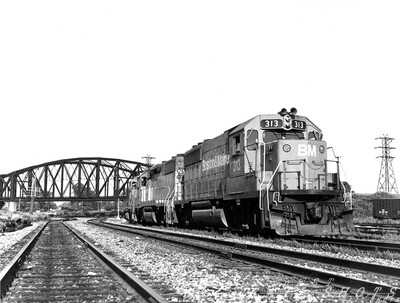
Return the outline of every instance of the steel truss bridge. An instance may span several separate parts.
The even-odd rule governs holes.
[[[45,163],[15,171],[9,174],[4,174],[0,175],[0,201],[11,202],[36,200],[35,201],[108,201],[128,200],[129,195],[129,182],[149,167],[149,164],[118,159],[102,158],[90,158],[76,158],[66,159]]]

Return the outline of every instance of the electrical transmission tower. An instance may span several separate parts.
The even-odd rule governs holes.
[[[142,157],[142,159],[146,159],[146,164],[151,165],[151,160],[156,158],[151,156],[152,155],[147,154],[146,156]]]
[[[391,193],[392,191],[398,194],[398,190],[397,186],[394,172],[392,164],[392,159],[395,157],[390,156],[390,150],[395,148],[390,146],[391,142],[395,139],[387,136],[388,135],[383,135],[383,137],[375,138],[381,140],[382,145],[376,148],[382,148],[382,155],[376,158],[382,158],[381,166],[378,183],[377,189],[378,193],[380,191]]]

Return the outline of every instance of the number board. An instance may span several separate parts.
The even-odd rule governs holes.
[[[263,119],[265,120],[261,120],[260,125],[261,123],[261,128],[272,129],[278,128],[282,128],[283,124],[283,121],[280,119]]]
[[[305,130],[306,128],[306,123],[304,121],[296,120],[292,120],[292,128],[294,129]]]
[[[261,120],[260,124],[261,128],[266,129],[279,129],[283,128],[283,120],[279,119],[263,119],[265,120]],[[291,123],[291,127],[285,129],[292,129],[301,130],[305,130],[306,128],[306,122],[298,120],[292,120]]]

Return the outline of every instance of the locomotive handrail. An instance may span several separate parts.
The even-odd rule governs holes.
[[[267,200],[267,210],[270,211],[269,204],[269,189],[273,180],[273,179],[277,172],[279,168],[283,161],[281,160],[278,164],[269,181],[266,188]],[[259,209],[262,210],[263,210],[262,203],[262,189],[264,184],[265,178],[265,169],[263,172],[263,178],[260,186],[259,205]]]
[[[280,166],[283,162],[283,160],[281,160],[278,164],[267,185],[267,200],[268,212],[269,210],[269,189],[273,180],[273,179],[277,172]]]
[[[347,202],[346,197],[350,198],[348,200],[350,203],[350,209],[353,209],[352,196],[351,191],[351,187],[350,190],[347,194],[346,188],[341,180],[340,183],[344,190],[343,197],[343,201],[341,202],[345,203]]]
[[[274,178],[277,173],[280,166],[288,161],[281,160],[278,164],[273,173],[266,187],[267,203],[267,210],[270,211],[269,202],[269,190],[273,181]],[[263,173],[263,175],[262,180],[260,185],[259,202],[259,209],[264,211],[262,203],[263,194],[262,196],[263,187],[265,184],[266,174],[264,168]],[[326,188],[327,186],[327,181],[328,183],[327,176],[327,169],[325,169],[325,176]],[[300,159],[299,161],[303,162],[303,165],[305,166],[307,163],[306,159]],[[326,160],[325,165],[326,168],[326,162],[335,162],[338,164],[339,161],[331,160]],[[286,172],[286,167],[284,167],[284,175]],[[264,164],[265,162],[265,154],[264,152]],[[344,188],[346,194],[346,190],[342,183],[342,185]],[[276,203],[281,202],[283,202],[278,200]],[[264,144],[264,150],[265,148],[265,142]],[[305,171],[305,167],[304,166],[304,171]]]
[[[350,186],[349,193],[346,192],[346,188],[344,184],[340,178],[340,182],[344,189],[344,203],[346,203],[346,195],[348,195],[350,204],[350,208],[351,210],[353,209],[352,192],[352,188],[350,184],[348,185]],[[346,179],[347,179],[347,177],[344,168],[342,164],[338,158],[338,170],[341,167]]]
[[[159,189],[164,189],[164,188],[168,189],[168,191],[165,197],[165,199],[159,199],[163,201],[164,211],[166,208],[166,204],[169,199],[170,199],[170,195],[171,189],[169,186],[164,186],[156,188]]]
[[[280,203],[284,201],[280,200],[280,192],[274,192],[273,197],[273,201],[275,204],[276,206],[279,202]],[[277,198],[274,197],[276,196]]]
[[[350,209],[353,209],[352,197],[351,192],[351,187],[349,192],[347,192],[346,187],[342,181],[340,177],[340,168],[341,162],[339,161],[339,157],[335,157],[338,159],[336,160],[324,160],[327,162],[325,163],[330,162],[336,163],[337,167],[337,171],[338,177],[340,184],[343,188],[344,192],[343,195],[343,199],[342,203],[346,203],[347,202],[346,197],[349,197],[348,201],[350,202]],[[327,176],[325,179],[326,183],[326,187],[328,187],[327,180]],[[336,190],[339,190],[339,185],[337,188],[336,186]],[[326,171],[326,176],[327,174],[327,169]],[[342,168],[343,170],[343,167]]]
[[[340,170],[339,163],[340,165],[339,157],[336,157],[336,160],[330,160],[326,159],[325,162],[326,170],[326,174],[325,172],[326,176],[327,176],[327,163],[329,162],[336,163],[336,169],[338,177],[338,180],[341,180],[340,176]],[[326,187],[328,187],[328,184],[327,177],[325,179],[326,181]],[[338,190],[338,187],[336,187],[336,190]],[[342,183],[341,181],[339,182]]]
[[[264,183],[265,179],[265,169],[266,159],[266,155],[265,148],[266,144],[264,141],[263,146],[264,147],[263,154],[263,158],[264,162],[262,174],[262,179],[260,183],[259,203],[259,208],[262,212],[263,209],[262,204],[262,187]]]

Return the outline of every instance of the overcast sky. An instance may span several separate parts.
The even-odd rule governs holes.
[[[349,1],[300,1],[187,1],[0,1],[0,121],[1,125],[0,174],[8,173],[25,167],[61,159],[77,157],[108,157],[144,162],[143,156],[149,154],[156,158],[153,162],[167,160],[203,140],[217,136],[227,129],[259,114],[277,113],[282,107],[297,107],[299,115],[307,116],[324,131],[324,138],[341,158],[345,174],[356,193],[371,193],[376,191],[381,163],[378,137],[387,134],[394,138],[392,151],[395,174],[400,182],[400,35],[400,1]]]

